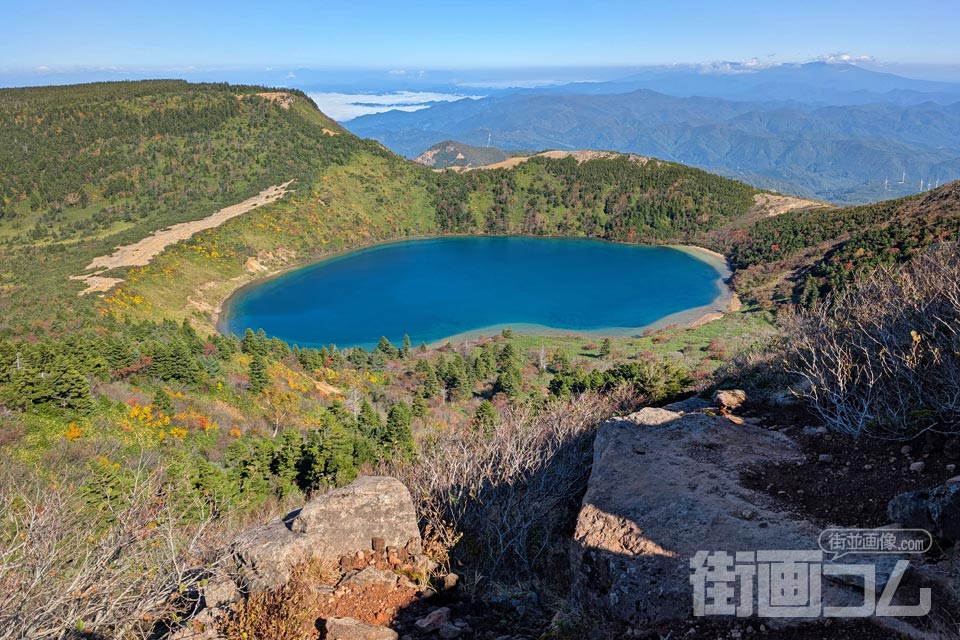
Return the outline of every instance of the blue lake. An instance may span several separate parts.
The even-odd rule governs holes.
[[[679,312],[705,313],[726,290],[717,267],[679,249],[616,244],[596,240],[512,237],[473,237],[404,241],[357,251],[304,267],[239,291],[226,306],[221,327],[241,336],[247,328],[264,329],[268,334],[302,346],[340,345],[372,347],[383,334],[398,345],[406,332],[415,344],[486,330],[487,335],[509,325],[516,330],[547,333],[551,330],[629,335]]]

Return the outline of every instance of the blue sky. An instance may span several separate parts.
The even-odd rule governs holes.
[[[810,0],[786,3],[768,0],[728,1],[615,0],[594,2],[501,0],[472,1],[323,1],[177,0],[3,1],[5,33],[0,42],[0,70],[22,70],[42,68],[104,67],[174,69],[189,67],[284,65],[292,67],[439,68],[636,65],[732,60],[803,61],[838,52],[871,57],[882,63],[960,65],[960,40],[954,31],[960,22],[960,3],[955,0],[870,1]]]

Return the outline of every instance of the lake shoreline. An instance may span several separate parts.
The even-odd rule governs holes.
[[[559,336],[614,337],[630,337],[639,336],[645,331],[662,329],[669,326],[696,327],[721,318],[728,313],[737,311],[740,307],[739,300],[728,284],[732,273],[728,260],[723,254],[695,245],[643,244],[620,242],[596,238],[562,236],[500,235],[451,234],[446,235],[416,236],[380,241],[358,247],[343,249],[307,262],[264,273],[232,290],[221,303],[213,309],[214,325],[217,332],[229,336],[232,332],[228,325],[231,305],[241,292],[296,271],[350,255],[402,243],[430,240],[441,240],[455,238],[516,238],[582,240],[597,241],[617,245],[626,246],[675,249],[711,266],[717,272],[719,293],[710,303],[671,314],[641,327],[607,327],[595,329],[565,329],[536,324],[516,323],[503,323],[491,325],[445,337],[428,343],[432,346],[475,339],[480,336],[489,336],[508,328],[525,335]]]

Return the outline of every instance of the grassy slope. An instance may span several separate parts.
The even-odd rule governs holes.
[[[114,83],[0,91],[0,251],[0,308],[9,325],[22,325],[41,318],[88,316],[92,310],[90,301],[75,298],[82,286],[66,278],[81,271],[93,257],[111,252],[115,246],[132,242],[173,223],[201,218],[222,207],[243,200],[266,187],[294,178],[311,180],[318,167],[337,163],[363,145],[299,96],[288,110],[257,95],[261,88],[220,85],[190,85],[176,80],[135,83]],[[327,136],[324,130],[345,135]]]

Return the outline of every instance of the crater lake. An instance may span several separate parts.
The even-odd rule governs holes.
[[[221,330],[242,335],[247,328],[264,329],[267,334],[301,346],[373,347],[382,335],[399,345],[406,333],[415,345],[479,333],[491,334],[506,326],[525,333],[587,333],[601,335],[632,335],[657,324],[688,321],[724,307],[730,294],[723,280],[729,274],[721,257],[684,248],[627,245],[587,239],[510,237],[458,237],[394,242],[347,253],[242,288],[225,304],[220,323]]]

